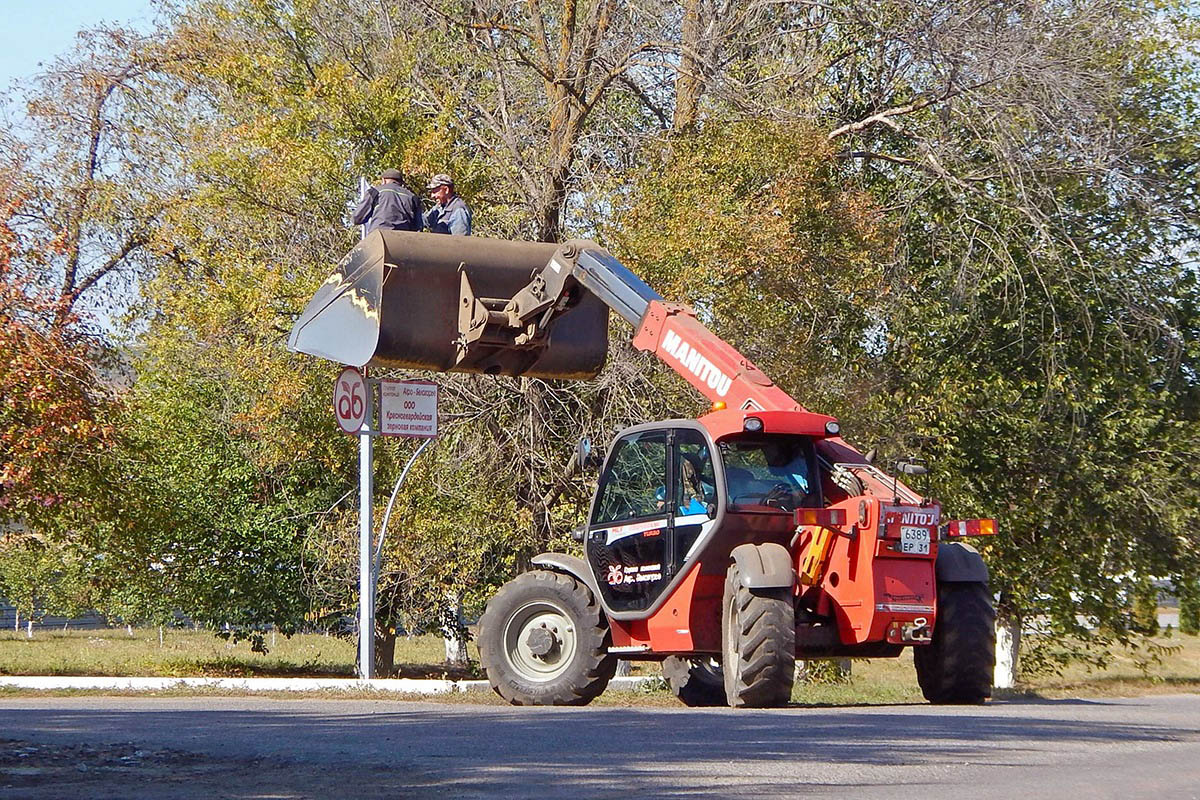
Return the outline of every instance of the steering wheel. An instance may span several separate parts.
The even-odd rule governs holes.
[[[780,482],[774,485],[764,494],[762,501],[764,505],[775,505],[786,511],[791,511],[797,506],[800,499],[795,488],[788,484]]]

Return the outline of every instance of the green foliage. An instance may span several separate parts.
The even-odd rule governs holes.
[[[1131,630],[1144,635],[1153,635],[1159,632],[1158,615],[1158,591],[1149,578],[1143,578],[1136,584],[1133,595]]]
[[[1179,628],[1182,633],[1194,636],[1200,633],[1200,583],[1193,577],[1182,577],[1177,583],[1177,595],[1179,602]]]
[[[664,140],[645,154],[643,170],[634,176],[629,204],[603,232],[613,251],[663,296],[692,303],[702,321],[745,354],[801,403],[835,414],[847,400],[864,390],[856,356],[873,324],[878,296],[885,291],[880,259],[889,240],[888,226],[868,196],[844,187],[831,163],[828,145],[816,130],[763,124],[713,122],[698,133]],[[686,407],[676,381],[665,382],[675,388],[670,397],[677,407]]]
[[[805,661],[802,669],[797,676],[799,685],[807,687],[820,685],[825,686],[848,685],[853,681],[853,662],[848,660],[830,659]]]
[[[1083,154],[1057,150],[1036,194],[1002,176],[1011,165],[981,149],[972,168],[989,177],[980,191],[945,182],[932,183],[918,196],[888,168],[873,166],[861,176],[885,205],[904,202],[909,212],[899,232],[905,249],[892,267],[873,363],[877,383],[848,428],[859,442],[879,445],[884,460],[918,452],[931,460],[933,473],[920,487],[942,500],[948,516],[994,516],[1000,520],[999,534],[985,548],[1003,610],[1042,619],[1071,656],[1097,652],[1128,639],[1125,593],[1128,574],[1167,574],[1196,560],[1198,416],[1197,283],[1191,260],[1195,232],[1178,221],[1194,214],[1194,174],[1180,165],[1196,163],[1195,74],[1180,52],[1146,37],[1100,55],[1126,87],[1120,103],[1101,114],[1126,143],[1119,175],[1092,175],[1082,168]],[[1081,616],[1111,632],[1097,638],[1078,622]],[[1043,135],[1031,119],[1019,133],[1030,140]]]

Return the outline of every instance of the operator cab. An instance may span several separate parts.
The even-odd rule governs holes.
[[[672,420],[631,427],[617,436],[604,464],[584,538],[585,554],[607,610],[618,618],[645,614],[703,554],[722,528],[769,527],[784,541],[793,529],[792,512],[797,507],[823,505],[812,437],[790,434],[737,433],[714,442],[705,427],[695,420]]]

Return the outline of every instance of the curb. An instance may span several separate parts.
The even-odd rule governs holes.
[[[56,690],[71,689],[92,690],[151,691],[180,688],[213,688],[248,692],[283,691],[309,692],[330,690],[341,691],[370,691],[409,694],[437,695],[458,692],[485,692],[491,690],[487,680],[383,679],[259,678],[196,678],[43,676],[0,676],[0,688],[18,688],[36,690]],[[648,682],[659,680],[653,677],[615,677],[610,682],[608,688],[619,690],[637,690]]]

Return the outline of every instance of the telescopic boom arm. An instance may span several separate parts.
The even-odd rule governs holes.
[[[535,273],[529,283],[511,298],[476,298],[465,270],[461,270],[461,294],[457,349],[460,362],[476,347],[535,348],[543,346],[554,318],[576,304],[586,289],[636,328],[632,343],[640,350],[652,352],[713,403],[714,411],[703,419],[721,432],[741,430],[746,414],[785,412],[791,429],[817,432],[817,451],[831,466],[836,480],[842,481],[851,494],[865,493],[919,503],[920,496],[870,464],[864,456],[839,436],[835,419],[807,411],[737,350],[704,326],[688,305],[668,302],[606,251],[589,241],[573,240],[562,245],[543,269]]]
[[[511,299],[476,298],[464,270],[461,277],[463,290],[458,343],[460,358],[464,358],[476,342],[515,347],[539,346],[555,317],[578,300],[579,290],[586,289],[635,327],[634,347],[654,353],[712,402],[723,402],[728,408],[759,411],[775,410],[804,411],[803,407],[779,388],[744,356],[701,324],[689,306],[668,302],[610,254],[591,243],[577,240],[565,243],[544,268]]]

